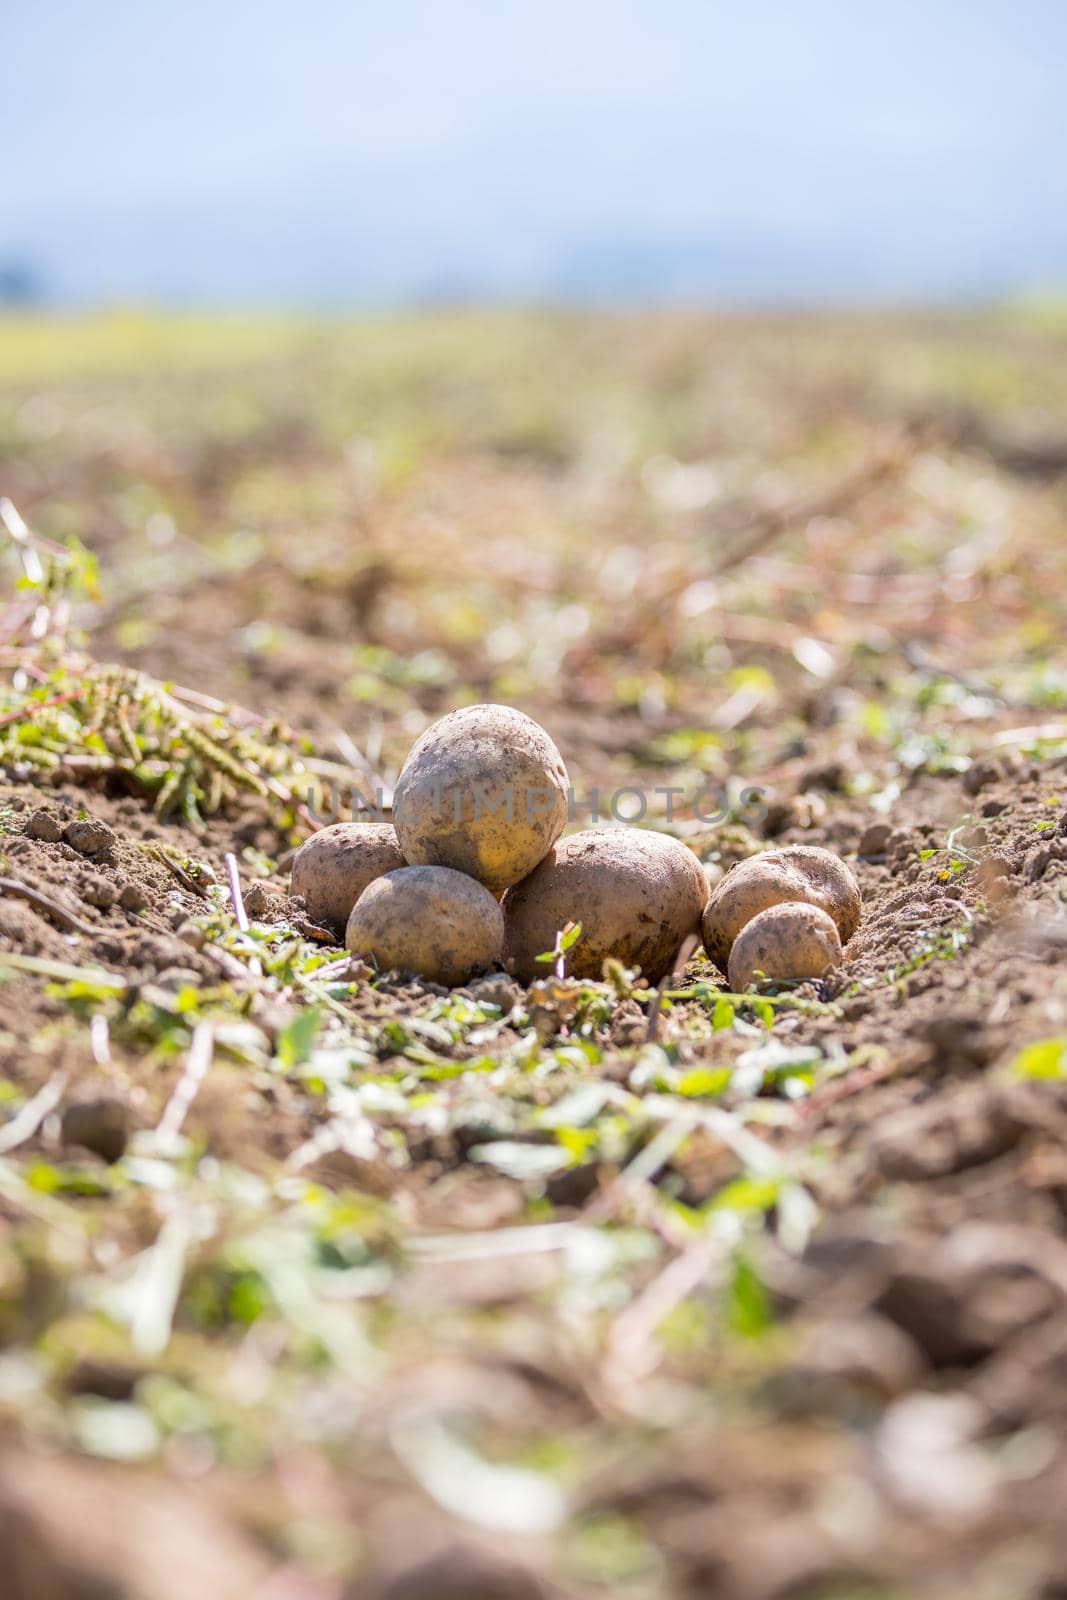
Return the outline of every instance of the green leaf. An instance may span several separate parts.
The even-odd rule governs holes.
[[[732,1074],[730,1068],[722,1068],[694,1068],[684,1073],[677,1084],[677,1092],[686,1098],[718,1097],[729,1085]]]
[[[106,1196],[112,1192],[110,1182],[102,1176],[81,1167],[56,1165],[40,1159],[29,1166],[24,1175],[29,1188],[43,1194],[95,1198]]]
[[[1009,1069],[1012,1075],[1026,1079],[1053,1080],[1067,1077],[1067,1038],[1053,1038],[1032,1043],[1016,1055]]]
[[[556,1138],[561,1147],[571,1156],[575,1163],[579,1162],[598,1144],[598,1134],[596,1128],[561,1127],[556,1132]]]
[[[537,962],[546,964],[556,962],[560,955],[570,950],[580,938],[583,926],[579,923],[569,923],[557,936],[557,943],[554,949],[539,954],[534,958]]]
[[[735,1020],[736,1013],[734,1005],[724,998],[719,998],[712,1013],[711,1023],[713,1031],[724,1031],[731,1028]]]
[[[774,1319],[768,1294],[750,1261],[743,1255],[738,1254],[734,1259],[732,1275],[727,1294],[727,1318],[735,1332],[746,1338],[754,1338],[765,1332]]]
[[[100,1003],[113,999],[119,991],[115,985],[107,981],[105,975],[99,980],[77,979],[65,984],[49,985],[47,993],[51,996],[72,1004],[84,1001]]]
[[[233,1320],[250,1326],[269,1308],[270,1296],[263,1279],[258,1272],[248,1271],[238,1275],[231,1288],[229,1298],[229,1311]]]
[[[750,1002],[752,1011],[756,1015],[766,1028],[771,1029],[774,1024],[774,1007],[766,1000],[755,998]]]
[[[276,1057],[284,1068],[290,1069],[303,1063],[309,1059],[322,1021],[322,1007],[310,1006],[300,1011],[277,1035],[275,1050]]]
[[[777,1201],[781,1185],[778,1177],[743,1177],[730,1182],[713,1196],[705,1209],[709,1212],[731,1211],[741,1214],[769,1211]]]
[[[861,709],[860,720],[863,731],[871,739],[878,740],[887,738],[891,731],[891,723],[888,713],[882,705],[875,701],[868,701]]]

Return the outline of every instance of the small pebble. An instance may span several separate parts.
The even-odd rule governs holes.
[[[954,841],[964,849],[977,850],[985,848],[989,842],[988,831],[980,825],[975,824],[959,828],[954,835]]]
[[[26,827],[26,833],[31,837],[43,842],[56,843],[61,839],[63,831],[61,823],[53,814],[44,808],[38,808],[31,814]]]
[[[125,1104],[117,1099],[104,1097],[69,1105],[64,1109],[61,1119],[61,1138],[64,1145],[76,1145],[91,1151],[110,1164],[119,1160],[125,1152],[128,1138],[128,1122]]]
[[[129,912],[139,912],[145,909],[147,903],[146,898],[140,887],[132,882],[127,881],[122,885],[119,895],[119,904],[122,909]]]
[[[107,855],[112,849],[116,841],[116,834],[107,824],[97,819],[87,818],[77,820],[68,824],[64,831],[64,838],[71,847],[80,853],[92,857],[101,857]]]
[[[1001,770],[994,762],[980,760],[973,763],[971,767],[965,772],[962,778],[962,786],[965,792],[971,796],[977,795],[983,787],[998,780],[1001,775]]]
[[[489,974],[466,985],[466,991],[476,1003],[494,1005],[499,1007],[505,1016],[524,999],[524,990],[512,979],[503,974]]]
[[[288,896],[283,889],[263,881],[254,881],[244,893],[244,901],[247,914],[257,920],[269,921],[290,920],[294,910],[307,910],[304,905],[298,908],[292,907]]]
[[[1027,854],[1024,860],[1022,869],[1023,875],[1028,882],[1036,882],[1042,877],[1052,858],[1052,850],[1046,845],[1036,845]]]
[[[244,902],[246,910],[251,916],[258,917],[270,910],[275,899],[268,886],[261,882],[257,881],[252,883],[244,893]]]
[[[86,903],[106,911],[114,905],[118,895],[115,885],[106,879],[98,877],[91,877],[78,886],[81,897]]]
[[[159,987],[170,990],[177,991],[186,987],[198,988],[203,984],[204,980],[199,972],[193,969],[177,966],[167,968],[158,974],[156,981]]]
[[[858,847],[858,854],[862,857],[871,857],[885,854],[893,830],[890,824],[883,822],[875,822],[866,828],[860,839]]]
[[[979,887],[983,892],[988,893],[1003,885],[1012,875],[1012,867],[1010,862],[1005,856],[995,853],[990,853],[981,862],[978,868],[977,879]]]

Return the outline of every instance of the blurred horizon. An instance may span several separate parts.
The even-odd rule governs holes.
[[[9,160],[0,230],[0,301],[69,308],[132,301],[179,307],[367,308],[462,303],[706,303],[731,306],[985,303],[1067,286],[1067,198],[1062,81],[1067,12],[1049,0],[950,0],[936,8],[899,0],[890,14],[866,0],[846,10],[830,0],[755,0],[742,11],[696,0],[588,0],[578,13],[556,1],[502,0],[493,7],[400,0],[386,12],[314,0],[296,12],[276,0],[236,0],[222,12],[198,0],[172,15],[118,0],[44,0],[5,21],[7,76],[0,125]]]

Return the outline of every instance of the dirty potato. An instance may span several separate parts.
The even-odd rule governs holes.
[[[818,978],[841,959],[842,947],[837,925],[832,917],[818,906],[803,901],[792,901],[769,906],[748,921],[734,940],[728,963],[728,981],[732,992],[740,993],[747,989],[760,973],[770,980],[798,980]]]
[[[567,969],[573,976],[600,978],[605,958],[614,958],[631,967],[636,966],[654,983],[665,973],[684,938],[698,929],[707,894],[707,882],[696,855],[675,839],[659,832],[621,828],[579,833],[561,841],[537,868],[504,895],[505,964],[526,983],[546,974],[546,965],[536,957],[553,949],[558,932],[569,922],[581,923],[581,936],[567,954]]]
[[[300,847],[293,862],[291,878],[291,893],[304,899],[310,920],[342,937],[353,906],[368,884],[384,874],[406,865],[393,827],[387,824],[339,823],[322,828]]]
[[[350,952],[373,960],[379,969],[408,972],[450,987],[466,983],[471,977],[499,963],[502,955],[504,931],[502,911],[494,897],[474,879],[447,867],[419,865],[392,870],[369,884],[352,909],[344,939]]]
[[[505,705],[477,705],[452,712],[433,724],[412,747],[399,778],[394,797],[394,819],[401,848],[408,863],[442,865],[470,874],[497,896],[539,864],[561,833],[567,819],[568,776],[560,753],[547,733],[529,717]]]
[[[858,926],[861,913],[860,890],[854,875],[845,863],[828,850],[811,846],[791,846],[760,853],[743,861],[729,871],[712,892],[703,917],[703,941],[706,954],[725,973],[732,946],[744,925],[768,907],[789,902],[804,902],[817,906],[833,918],[843,944],[848,941]]]

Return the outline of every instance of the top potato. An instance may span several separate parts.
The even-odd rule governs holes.
[[[447,866],[475,878],[496,895],[526,876],[547,854],[567,823],[568,774],[557,747],[539,724],[511,707],[497,705],[476,705],[452,712],[433,724],[414,745],[402,769],[394,794],[394,821],[402,853],[410,864]]]
[[[304,899],[310,920],[342,937],[352,908],[368,884],[384,874],[406,865],[393,826],[386,824],[360,823],[339,823],[324,827],[311,836],[298,850],[292,864],[291,893]]]
[[[767,907],[788,902],[807,902],[825,911],[836,923],[842,943],[846,943],[859,925],[861,906],[859,886],[850,868],[831,852],[818,847],[798,845],[767,851],[744,860],[728,872],[712,893],[703,916],[703,941],[706,954],[725,974],[734,941],[744,926]]]
[[[505,927],[505,963],[524,982],[548,975],[551,969],[536,957],[553,949],[557,933],[569,922],[581,923],[581,936],[567,954],[567,971],[577,978],[600,978],[605,958],[615,958],[627,966],[637,966],[654,983],[666,972],[684,939],[698,929],[707,894],[707,881],[696,855],[673,837],[649,830],[622,827],[581,832],[562,840],[527,878],[507,891],[503,904]]]

